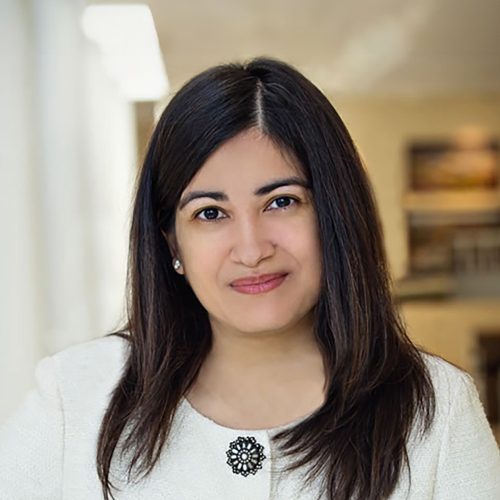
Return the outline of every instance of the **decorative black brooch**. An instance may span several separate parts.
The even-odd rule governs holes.
[[[266,458],[263,452],[263,446],[258,443],[254,437],[246,436],[248,437],[238,437],[237,440],[233,441],[229,444],[229,448],[226,454],[228,458],[226,463],[232,467],[232,472],[236,474],[240,474],[246,477],[250,474],[256,474],[257,470],[262,468],[262,461]]]

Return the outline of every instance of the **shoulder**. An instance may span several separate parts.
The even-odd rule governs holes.
[[[435,456],[435,474],[434,495],[439,498],[470,498],[485,499],[496,498],[500,487],[500,456],[498,447],[489,424],[474,381],[468,373],[438,357],[424,354],[424,359],[429,370],[436,396],[436,418],[426,446],[423,447],[420,457],[422,464],[432,463],[432,457]]]
[[[473,384],[473,379],[466,371],[456,366],[437,355],[421,352],[421,355],[427,368],[435,391],[437,396],[444,396],[447,394],[455,392],[460,386]]]
[[[74,345],[40,361],[37,367],[36,374],[38,385],[43,385],[44,381],[50,382],[56,387],[58,395],[62,400],[65,407],[78,406],[90,401],[104,403],[118,382],[123,372],[127,358],[129,341],[116,335],[111,335]]]
[[[120,378],[127,356],[127,340],[114,336],[108,336],[73,346],[40,360],[35,368],[35,386],[26,395],[23,403],[10,417],[0,430],[0,498],[7,498],[2,491],[17,491],[21,487],[21,498],[59,498],[61,494],[59,490],[62,480],[63,461],[68,466],[68,470],[77,470],[76,461],[87,460],[91,465],[100,422],[109,400],[109,396]]]
[[[483,439],[490,445],[494,440],[492,432],[486,417],[485,411],[474,380],[470,374],[437,356],[426,354],[422,354],[429,371],[436,397],[435,429],[446,434],[446,439],[452,439],[457,433],[463,436],[458,444],[468,447],[473,441],[479,442]],[[466,434],[472,442],[467,444]]]
[[[423,358],[429,372],[435,394],[436,402],[436,416],[438,420],[447,421],[455,415],[473,411],[479,415],[484,413],[484,409],[479,397],[478,391],[475,382],[471,375],[464,370],[436,355],[422,353]]]
[[[59,369],[64,371],[65,375],[77,374],[98,377],[106,375],[108,378],[110,374],[121,370],[127,357],[128,347],[129,341],[117,335],[112,335],[98,338],[82,343],[74,345],[56,353],[51,357]]]

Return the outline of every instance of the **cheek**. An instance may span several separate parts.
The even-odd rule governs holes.
[[[322,250],[318,233],[317,229],[314,225],[310,230],[309,239],[308,251],[311,259],[314,259],[314,265],[318,267],[321,271],[322,265]]]
[[[194,235],[186,234],[181,234],[179,238],[179,245],[182,250],[182,255],[186,279],[188,280],[196,293],[198,289],[204,289],[211,286],[214,286],[218,271],[223,261],[223,257],[225,250],[223,247],[223,239],[209,236],[198,237]]]
[[[315,218],[311,216],[307,216],[291,225],[283,227],[275,226],[273,233],[275,236],[277,244],[285,249],[300,260],[319,259],[321,252],[319,237]]]
[[[309,289],[319,289],[322,275],[322,251],[316,222],[314,218],[309,218],[293,235],[295,256],[300,263],[300,267],[303,275],[302,278],[306,282]]]

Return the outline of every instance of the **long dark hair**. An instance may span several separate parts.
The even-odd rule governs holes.
[[[125,370],[113,393],[101,425],[97,455],[97,469],[106,500],[113,497],[110,475],[113,458],[118,449],[129,453],[128,472],[145,476],[152,470],[164,447],[176,408],[193,383],[211,346],[211,330],[208,315],[183,277],[172,269],[172,256],[163,233],[173,228],[175,210],[182,191],[207,159],[223,143],[248,128],[257,127],[279,147],[297,159],[310,183],[318,220],[323,262],[322,286],[315,312],[315,336],[323,356],[328,386],[324,404],[308,418],[276,435],[275,441],[290,459],[290,470],[306,466],[309,478],[322,477],[327,498],[340,500],[388,498],[408,462],[407,443],[413,429],[423,436],[432,423],[435,404],[433,387],[421,352],[410,342],[393,298],[381,227],[372,189],[361,161],[347,129],[327,98],[295,68],[271,58],[257,58],[245,64],[225,64],[206,70],[186,83],[167,105],[153,133],[138,180],[131,227],[128,284],[128,319],[120,334],[128,337],[129,347]]]

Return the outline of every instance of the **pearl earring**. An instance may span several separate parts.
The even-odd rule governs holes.
[[[174,258],[173,261],[173,266],[176,271],[182,266],[180,265],[182,265],[180,260],[176,258]]]

